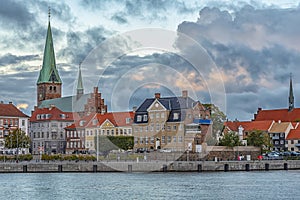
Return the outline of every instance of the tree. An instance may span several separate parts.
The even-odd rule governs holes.
[[[17,129],[12,132],[11,131],[7,137],[5,137],[5,148],[29,148],[31,142],[29,136],[27,136],[25,132],[19,129]]]
[[[134,143],[134,137],[132,136],[98,136],[99,144],[99,152],[108,152],[112,150],[117,150],[122,149],[124,150],[133,149]],[[97,136],[95,136],[94,140],[97,148]]]
[[[219,145],[222,146],[233,147],[242,145],[240,141],[239,142],[239,137],[235,132],[231,131],[229,132],[223,136],[223,138],[219,141]]]
[[[217,144],[217,135],[221,133],[223,129],[224,123],[226,119],[226,116],[216,105],[212,104],[203,104],[203,106],[207,109],[211,111],[211,119],[213,123],[212,128],[212,135],[208,135],[206,138],[206,141],[208,145],[213,145]]]
[[[271,139],[268,134],[269,133],[264,132],[260,130],[255,130],[251,131],[247,138],[247,144],[253,146],[260,147],[262,152],[270,149],[272,146]]]

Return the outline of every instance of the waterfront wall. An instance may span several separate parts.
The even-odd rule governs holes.
[[[201,172],[232,171],[254,171],[261,170],[265,171],[272,170],[291,170],[300,169],[300,160],[267,160],[265,161],[223,161],[219,162],[207,161],[193,161],[189,162],[187,161],[165,162],[158,161],[156,162],[72,162],[38,163],[31,162],[13,163],[0,163],[0,173],[25,173],[70,172]]]

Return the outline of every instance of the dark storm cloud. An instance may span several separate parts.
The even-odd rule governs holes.
[[[93,48],[97,47],[101,42],[105,40],[105,39],[111,32],[107,30],[102,27],[95,27],[87,30],[83,32],[79,31],[71,31],[66,34],[67,40],[67,47],[63,49],[62,49],[57,53],[58,57],[66,58],[69,62],[78,64],[83,61]]]
[[[14,0],[11,1],[2,1],[1,3],[0,10],[0,14],[1,18],[0,22],[2,25],[2,27],[14,27],[14,25],[19,26],[20,26],[24,29],[27,29],[29,25],[30,27],[33,21],[35,20],[34,15],[34,14],[29,12],[29,10],[17,1],[12,1]]]
[[[115,21],[120,24],[127,24],[128,22],[128,21],[123,15],[119,14],[114,14],[111,18],[111,20]]]
[[[9,53],[7,54],[6,54],[2,56],[0,56],[0,66],[4,66],[12,64],[16,64],[20,63],[24,61],[30,61],[37,60],[39,59],[39,55],[29,55],[21,56],[13,55]]]
[[[248,5],[232,14],[225,10],[223,11],[218,8],[204,8],[199,13],[200,16],[196,22],[183,22],[178,27],[178,31],[185,34],[194,39],[205,48],[213,60],[224,75],[225,88],[227,93],[228,110],[228,114],[231,119],[240,116],[244,120],[254,112],[256,111],[257,107],[263,106],[270,109],[277,108],[286,107],[286,100],[288,93],[288,87],[289,73],[292,72],[294,77],[298,77],[300,73],[299,65],[300,61],[300,41],[299,37],[300,33],[300,8],[290,9],[255,9]],[[194,57],[191,47],[183,50]],[[298,79],[294,78],[294,84],[299,83]],[[282,91],[277,90],[278,86],[282,86]],[[182,41],[177,41],[178,45]],[[243,117],[238,113],[243,113]]]
[[[86,8],[93,10],[97,10],[100,9],[104,10],[108,9],[110,5],[115,4],[119,5],[118,9],[119,9],[118,13],[113,14],[111,18],[118,23],[128,23],[128,17],[131,17],[149,21],[161,20],[168,18],[166,13],[171,12],[175,12],[179,14],[184,13],[189,13],[196,10],[198,8],[187,6],[184,1],[156,0],[149,1],[147,0],[126,0],[128,1],[118,0],[111,1],[105,0],[101,1],[91,0],[82,0],[81,5]]]

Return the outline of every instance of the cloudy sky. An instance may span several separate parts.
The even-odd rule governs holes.
[[[177,0],[112,0],[42,1],[31,0],[25,1],[2,0],[0,9],[0,100],[7,102],[11,101],[29,115],[36,102],[36,83],[41,66],[48,21],[48,7],[51,8],[51,22],[57,66],[63,83],[63,97],[74,94],[79,63],[81,63],[85,92],[91,92],[93,87],[97,85],[111,111],[129,110],[134,105],[138,106],[144,98],[153,97],[154,92],[160,92],[162,96],[181,95],[181,90],[188,90],[190,95],[204,103],[212,102],[221,107],[230,119],[251,120],[258,107],[265,109],[288,108],[289,77],[292,72],[296,107],[300,107],[300,83],[298,78],[300,74],[300,1],[284,0],[280,1],[258,0],[245,1]]]

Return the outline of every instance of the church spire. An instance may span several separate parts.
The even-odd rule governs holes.
[[[50,9],[49,7],[48,16],[48,27],[45,46],[44,51],[42,68],[41,68],[37,82],[37,102],[38,106],[40,106],[42,101],[50,99],[59,98],[61,97],[61,88],[62,82],[56,67],[55,57],[53,43],[51,28],[50,21]]]
[[[42,69],[40,71],[39,77],[37,83],[37,84],[44,83],[61,83],[61,80],[56,67],[55,57],[53,43],[51,28],[50,21],[50,9],[49,7],[48,16],[48,29],[47,33],[45,46],[44,50],[43,61]]]
[[[81,72],[81,61],[79,64],[79,70],[77,84],[77,95],[82,95],[84,93],[83,82]]]
[[[289,97],[289,110],[288,108],[289,111],[293,110],[294,106],[294,98],[293,93],[292,78],[292,72],[290,75],[290,82]]]

